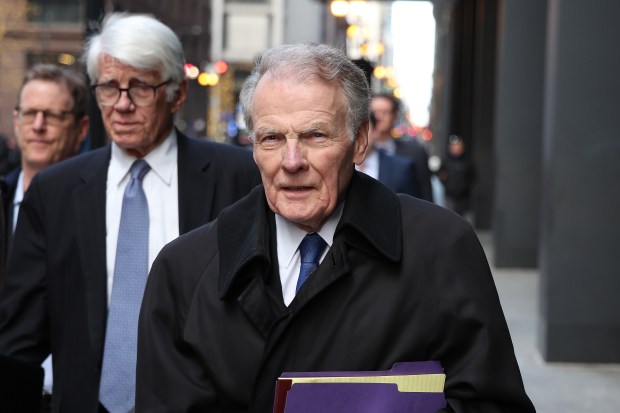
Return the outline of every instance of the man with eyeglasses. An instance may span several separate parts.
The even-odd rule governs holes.
[[[89,129],[89,118],[86,113],[89,93],[86,81],[78,72],[50,64],[36,64],[24,76],[18,95],[17,103],[13,116],[14,131],[20,153],[20,165],[2,178],[2,196],[4,216],[3,238],[1,242],[2,265],[5,265],[5,258],[14,231],[21,203],[33,177],[39,172],[51,165],[77,154],[81,148]],[[42,411],[49,409],[49,397],[52,385],[51,359],[47,358],[43,365],[45,369],[44,404]],[[2,286],[2,279],[0,279],[0,291]],[[0,272],[4,273],[4,267]]]
[[[261,181],[250,152],[232,146],[187,137],[174,127],[175,114],[181,109],[187,94],[182,45],[174,32],[151,15],[112,13],[104,18],[100,32],[87,40],[84,60],[110,145],[73,158],[42,172],[35,177],[22,205],[7,268],[5,289],[0,299],[0,352],[28,361],[41,362],[51,351],[54,363],[53,412],[85,413],[134,411],[137,318],[148,270],[160,249],[178,236],[214,219],[222,209],[243,196]],[[37,113],[34,117],[50,119],[50,113]]]
[[[8,235],[9,239],[14,230],[20,205],[33,177],[43,169],[78,153],[88,132],[89,119],[86,113],[89,93],[85,79],[77,72],[49,64],[40,64],[32,67],[25,75],[18,96],[17,104],[13,115],[14,131],[20,152],[21,164],[4,178],[6,189],[4,196]]]

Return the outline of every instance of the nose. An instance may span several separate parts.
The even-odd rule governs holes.
[[[38,111],[32,124],[33,128],[37,130],[40,130],[45,128],[46,124],[45,113],[42,111]]]
[[[114,106],[117,110],[121,111],[125,110],[129,110],[133,103],[131,99],[127,90],[121,90],[120,93],[118,100]]]
[[[303,148],[301,147],[299,139],[287,139],[286,145],[283,150],[284,150],[282,166],[287,172],[294,173],[305,168],[307,165],[307,161],[304,154]]]

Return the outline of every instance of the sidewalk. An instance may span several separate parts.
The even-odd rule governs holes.
[[[498,269],[491,267],[505,315],[510,329],[517,359],[521,369],[526,390],[539,413],[583,413],[587,412],[606,413],[615,413],[620,411],[620,364],[547,363],[542,358],[538,345],[538,334],[539,272],[534,269]],[[493,262],[490,233],[479,232],[478,235],[487,254],[489,262]]]

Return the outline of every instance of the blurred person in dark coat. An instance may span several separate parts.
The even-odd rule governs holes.
[[[26,73],[19,91],[16,107],[13,114],[14,130],[20,153],[20,164],[3,177],[4,184],[3,201],[7,223],[5,236],[8,244],[14,230],[20,205],[33,177],[43,169],[70,157],[79,152],[88,132],[90,123],[86,112],[90,93],[85,79],[77,72],[50,64],[40,64],[34,66]]]
[[[385,370],[402,361],[437,360],[445,367],[447,412],[530,413],[535,411],[525,392],[508,330],[487,260],[470,224],[444,208],[394,191],[355,169],[364,159],[367,149],[369,89],[363,72],[340,50],[327,45],[301,44],[278,46],[263,53],[242,88],[240,97],[247,125],[254,143],[254,156],[264,183],[238,202],[223,211],[216,220],[173,241],[162,250],[152,268],[146,288],[139,323],[136,412],[272,412],[276,379],[285,371]],[[313,243],[316,257],[304,259],[307,242]]]
[[[465,143],[461,137],[457,135],[450,135],[448,142],[447,153],[443,158],[437,175],[444,186],[445,199],[446,207],[461,215],[465,215],[470,210],[471,204],[471,192],[475,177],[475,171],[474,166],[465,147]]]
[[[374,144],[378,138],[378,133],[376,127],[376,119],[371,111],[369,118],[368,149],[363,163],[356,166],[356,169],[378,180],[398,193],[403,193],[420,198],[420,192],[416,175],[416,169],[414,163],[408,158],[397,155],[391,155],[382,149],[375,149]]]
[[[426,151],[422,145],[413,138],[409,139],[401,138],[397,139],[393,138],[391,133],[397,120],[400,109],[400,100],[394,96],[389,94],[378,94],[373,96],[370,105],[370,109],[376,119],[376,129],[378,136],[374,147],[384,150],[387,154],[402,156],[411,159],[415,167],[415,175],[410,178],[416,181],[419,189],[420,198],[433,203],[433,194],[431,180],[431,173],[428,166],[428,156]]]
[[[77,72],[51,64],[37,64],[27,71],[19,91],[16,107],[13,114],[14,131],[21,156],[20,164],[3,178],[3,209],[5,213],[3,248],[2,254],[6,257],[15,227],[21,203],[34,176],[43,169],[77,154],[80,150],[88,132],[90,122],[87,112],[89,92],[85,78]],[[47,358],[43,364],[45,371],[45,381],[42,411],[49,411],[51,407],[52,376],[51,359]]]

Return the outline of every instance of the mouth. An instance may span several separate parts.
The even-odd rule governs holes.
[[[287,186],[289,187],[284,187],[285,190],[295,191],[299,191],[310,190],[311,188],[312,187],[302,186]]]
[[[130,131],[134,130],[137,126],[137,123],[131,122],[116,122],[113,124],[113,128],[118,132],[125,131]]]
[[[46,140],[38,139],[32,139],[27,141],[27,143],[31,145],[47,145],[51,144],[51,142]]]

